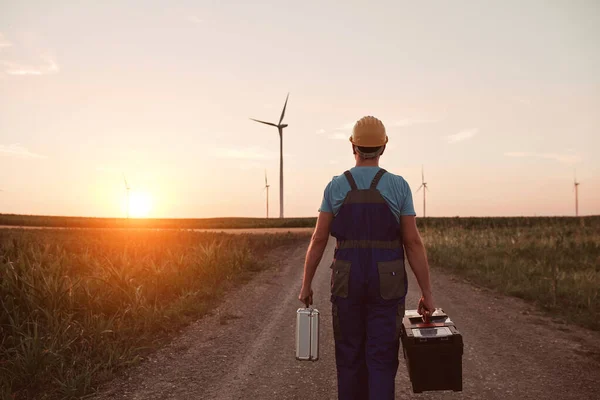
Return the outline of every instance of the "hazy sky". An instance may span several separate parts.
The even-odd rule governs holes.
[[[278,215],[278,137],[276,129],[250,121],[248,117],[277,122],[286,94],[290,92],[284,136],[286,216],[313,216],[318,210],[326,182],[354,164],[348,139],[352,123],[364,115],[375,115],[386,124],[390,141],[381,166],[405,177],[416,193],[423,163],[428,184],[428,216],[569,215],[574,213],[573,177],[576,168],[580,186],[580,213],[600,215],[600,3],[596,1],[328,1],[50,1],[0,0],[0,190],[0,213],[105,216],[124,216],[124,171],[131,186],[135,213],[151,203],[150,217],[264,216],[264,169],[269,173],[271,215]],[[422,214],[422,194],[414,193],[418,216]]]

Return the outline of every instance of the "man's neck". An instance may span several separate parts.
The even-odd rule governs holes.
[[[360,158],[356,160],[356,167],[379,167],[379,162],[378,158],[374,159],[360,159]]]

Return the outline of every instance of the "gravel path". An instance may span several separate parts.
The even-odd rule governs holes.
[[[329,296],[329,265],[333,256],[333,239],[329,244],[316,276],[314,286],[316,307],[320,309],[322,318],[321,343],[321,360],[315,363],[295,361],[295,312],[300,304],[296,298],[300,286],[306,243],[286,254],[276,253],[271,256],[280,260],[278,268],[260,273],[248,284],[230,294],[215,312],[188,327],[169,345],[159,351],[140,366],[130,369],[125,377],[116,379],[101,390],[95,399],[213,399],[220,400],[243,399],[276,400],[290,399],[315,400],[336,399],[336,382]],[[419,398],[434,399],[600,399],[600,334],[554,321],[537,313],[534,308],[517,299],[502,296],[491,291],[475,287],[434,268],[432,278],[437,305],[447,311],[463,335],[465,343],[463,366],[464,392],[451,392],[412,394],[405,365],[401,362],[396,381],[397,399]],[[418,297],[418,288],[410,272],[411,279],[406,308],[415,308]]]

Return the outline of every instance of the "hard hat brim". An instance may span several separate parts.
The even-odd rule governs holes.
[[[368,143],[362,144],[364,143],[359,144],[354,141],[353,139],[353,135],[352,134],[349,138],[349,140],[353,145],[363,147],[378,147],[383,146],[387,144],[389,140],[389,138],[386,134],[385,141],[386,142],[380,143],[375,143],[377,144],[372,143]]]

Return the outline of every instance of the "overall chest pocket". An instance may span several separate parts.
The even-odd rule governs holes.
[[[333,269],[332,274],[331,293],[336,296],[344,298],[348,297],[351,262],[343,260],[335,260],[331,267]]]
[[[377,262],[380,281],[380,294],[383,299],[388,300],[402,298],[405,294],[405,277],[404,262],[401,258],[397,260],[381,262]]]

